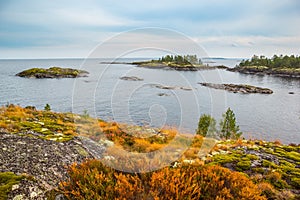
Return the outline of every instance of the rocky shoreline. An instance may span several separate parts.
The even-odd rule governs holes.
[[[268,75],[280,77],[293,78],[300,78],[300,70],[294,69],[286,69],[284,68],[274,69],[262,66],[245,66],[241,67],[240,66],[233,68],[229,68],[227,69],[228,71],[237,72],[244,74],[264,75]]]
[[[40,68],[32,68],[21,72],[16,74],[16,76],[28,78],[36,78],[40,79],[49,78],[69,78],[86,77],[90,73],[86,72],[88,71],[75,69],[67,68],[56,67],[52,67],[48,69]]]
[[[241,84],[223,84],[205,83],[198,83],[203,86],[212,88],[217,89],[225,90],[230,92],[237,93],[248,94],[253,93],[268,94],[272,94],[273,92],[271,89],[258,87],[249,85]]]

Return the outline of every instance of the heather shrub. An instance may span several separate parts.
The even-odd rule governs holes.
[[[94,160],[90,160],[78,165],[74,164],[70,167],[68,172],[70,178],[65,182],[61,183],[60,189],[65,196],[69,199],[159,199],[238,199],[266,199],[258,188],[252,181],[242,174],[237,172],[233,172],[228,169],[218,166],[183,166],[176,168],[166,167],[160,170],[154,172],[134,174],[121,172],[110,168],[104,165],[100,161]]]
[[[69,167],[68,172],[70,178],[68,181],[60,183],[60,186],[63,190],[64,195],[69,199],[83,199],[81,200],[90,199],[113,199],[115,196],[115,191],[116,179],[114,175],[114,170],[110,168],[105,166],[100,162],[96,160],[91,160],[84,163],[77,165],[78,164],[73,164]]]

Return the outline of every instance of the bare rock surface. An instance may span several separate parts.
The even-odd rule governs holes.
[[[16,174],[24,174],[32,178],[28,179],[24,179],[18,184],[14,186],[12,191],[9,194],[9,199],[46,199],[49,192],[58,186],[60,182],[68,177],[67,172],[67,166],[75,162],[80,163],[88,158],[101,158],[102,153],[105,151],[105,146],[96,143],[87,138],[78,137],[66,142],[58,142],[36,138],[1,132],[0,133],[0,172],[13,172]]]

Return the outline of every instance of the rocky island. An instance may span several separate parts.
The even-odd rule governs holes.
[[[250,60],[244,60],[237,66],[233,68],[229,68],[226,70],[230,71],[237,72],[245,74],[266,75],[270,75],[274,76],[292,78],[300,78],[300,57],[298,56],[290,55],[292,56],[279,56],[275,55],[271,58],[267,58],[264,56],[259,56],[259,57],[254,55]]]
[[[258,87],[244,84],[223,84],[205,83],[198,83],[203,86],[212,88],[217,89],[225,90],[230,92],[237,93],[247,94],[252,93],[268,94],[272,94],[273,92],[271,89]]]
[[[184,71],[193,71],[204,70],[223,69],[227,69],[227,67],[222,65],[223,66],[214,66],[204,65],[201,60],[197,58],[197,55],[183,55],[185,56],[178,55],[172,56],[174,55],[167,55],[160,58],[157,60],[134,62],[130,63],[139,67],[142,67],[154,69],[162,69]]]
[[[75,69],[67,68],[56,67],[52,67],[48,69],[40,68],[33,68],[26,70],[23,71],[17,74],[16,75],[16,76],[28,78],[36,78],[40,79],[47,78],[70,78],[85,77],[89,74],[87,71]]]

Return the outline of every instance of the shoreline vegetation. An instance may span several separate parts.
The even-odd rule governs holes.
[[[218,66],[209,66],[207,63],[206,65],[202,63],[201,59],[198,58],[197,55],[167,55],[160,58],[157,60],[142,61],[132,62],[101,62],[101,64],[129,64],[141,67],[153,69],[177,70],[180,71],[191,71],[206,70],[223,69],[227,69],[228,67],[222,65]]]
[[[16,76],[28,78],[36,78],[40,79],[49,78],[69,78],[86,77],[89,73],[88,71],[68,68],[54,67],[50,67],[49,69],[39,68],[32,68],[21,72],[16,74]]]
[[[266,75],[271,75],[280,77],[295,78],[300,78],[300,57],[292,55],[290,56],[285,55],[285,56],[281,55],[279,56],[275,55],[271,58],[267,58],[264,56],[258,56],[254,55],[251,59],[247,60],[243,60],[239,65],[233,68],[229,68],[227,69],[228,71],[237,72],[245,74]]]
[[[217,140],[209,137],[215,131],[216,121],[208,115],[201,116],[198,129],[196,135],[180,133],[172,127],[160,129],[123,124],[115,122],[108,122],[90,117],[87,112],[80,114],[52,112],[50,105],[46,105],[44,110],[37,110],[32,105],[25,108],[10,104],[0,108],[0,138],[1,142],[0,155],[0,177],[6,177],[0,180],[0,195],[11,199],[44,198],[53,199],[57,198],[78,199],[132,199],[136,198],[143,199],[155,198],[166,199],[180,199],[188,197],[194,199],[298,199],[300,194],[300,145],[293,144],[287,145],[282,144],[278,141],[272,142],[257,140],[250,140],[240,139],[241,133],[236,123],[233,111],[228,108],[220,123],[220,139]],[[164,161],[169,165],[156,171],[148,172],[149,166],[154,168]],[[168,151],[164,153],[165,161],[160,155],[150,154],[143,154],[157,151],[166,147]],[[139,173],[125,173],[136,170],[140,168]],[[134,152],[134,158],[127,152]],[[186,147],[184,151],[180,152],[181,147]],[[108,166],[115,166],[118,170],[113,169]]]

